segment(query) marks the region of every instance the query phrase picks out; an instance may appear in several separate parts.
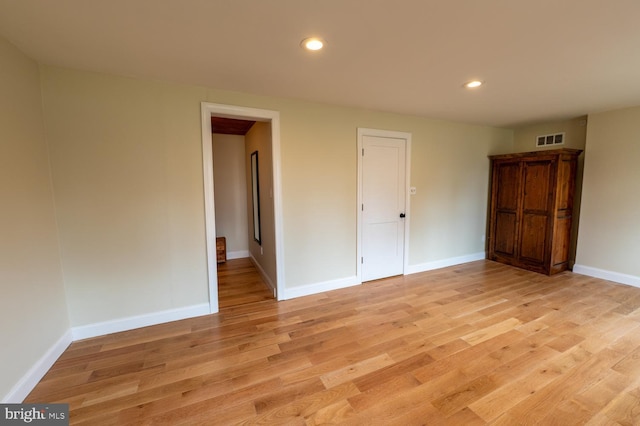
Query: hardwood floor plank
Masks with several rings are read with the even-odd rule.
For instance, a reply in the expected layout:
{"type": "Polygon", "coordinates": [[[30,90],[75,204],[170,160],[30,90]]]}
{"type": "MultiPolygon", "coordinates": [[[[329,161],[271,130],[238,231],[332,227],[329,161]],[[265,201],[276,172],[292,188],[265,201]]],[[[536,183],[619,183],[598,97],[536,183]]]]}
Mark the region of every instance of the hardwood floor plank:
{"type": "MultiPolygon", "coordinates": [[[[534,358],[537,362],[531,362],[531,358],[530,354],[523,355],[523,362],[520,363],[516,360],[514,369],[508,373],[509,377],[500,387],[468,405],[470,409],[487,422],[492,421],[520,402],[526,399],[557,377],[560,373],[547,366],[541,366],[539,361],[547,361],[549,357],[558,355],[555,351],[548,349],[544,351],[537,352],[534,358]],[[521,368],[517,367],[518,363],[521,368]]],[[[500,373],[495,377],[496,381],[500,380],[500,373]]]]}
{"type": "Polygon", "coordinates": [[[568,400],[579,388],[596,381],[606,373],[612,362],[618,357],[613,353],[593,355],[576,347],[574,353],[564,352],[573,356],[569,358],[565,357],[562,363],[556,365],[560,374],[554,379],[506,412],[506,416],[500,417],[495,424],[500,425],[513,424],[514,419],[527,417],[529,421],[539,424],[543,422],[547,414],[558,407],[563,401],[568,400]]]}
{"type": "Polygon", "coordinates": [[[306,418],[315,417],[314,423],[320,417],[314,416],[318,411],[322,411],[335,404],[343,401],[351,395],[359,392],[352,382],[347,382],[329,389],[323,390],[304,396],[290,399],[288,403],[260,414],[246,423],[251,424],[305,424],[309,424],[310,420],[306,418]]]}
{"type": "Polygon", "coordinates": [[[619,394],[604,410],[604,414],[611,420],[621,425],[637,425],[640,418],[640,398],[636,395],[627,392],[619,394]]]}
{"type": "Polygon", "coordinates": [[[378,383],[369,383],[364,386],[358,387],[358,393],[350,398],[348,400],[352,407],[359,411],[362,411],[372,406],[377,404],[382,400],[390,395],[398,393],[419,386],[421,383],[414,377],[410,374],[402,374],[389,377],[385,381],[378,383]]]}
{"type": "Polygon", "coordinates": [[[489,376],[481,376],[469,382],[464,383],[453,391],[443,396],[432,401],[432,405],[442,412],[447,418],[453,414],[464,409],[467,406],[495,389],[497,385],[489,376]]]}
{"type": "Polygon", "coordinates": [[[391,278],[306,297],[277,302],[247,259],[224,264],[218,278],[233,283],[220,291],[220,313],[73,342],[27,398],[26,402],[69,403],[71,425],[258,424],[316,425],[324,424],[479,425],[563,424],[622,425],[640,424],[640,289],[567,272],[549,277],[485,260],[429,272],[391,278]]]}
{"type": "Polygon", "coordinates": [[[370,405],[365,409],[361,411],[356,411],[353,416],[347,419],[343,424],[350,425],[385,425],[400,424],[400,420],[405,424],[444,424],[445,417],[440,414],[439,410],[429,403],[430,399],[427,395],[432,391],[428,385],[420,385],[406,390],[402,390],[381,397],[377,404],[370,405]],[[407,415],[411,415],[411,419],[407,419],[407,415]],[[417,409],[420,417],[414,417],[419,415],[416,412],[417,409]]]}
{"type": "Polygon", "coordinates": [[[339,425],[346,424],[347,421],[354,416],[353,407],[345,400],[340,400],[323,408],[321,408],[317,411],[309,415],[306,419],[306,425],[309,426],[332,425],[339,425]]]}
{"type": "MultiPolygon", "coordinates": [[[[395,362],[385,367],[377,369],[367,374],[358,377],[352,380],[361,392],[365,392],[370,389],[382,385],[396,377],[403,377],[405,373],[409,373],[434,361],[432,357],[424,351],[411,357],[398,362],[395,362]]],[[[413,380],[416,379],[411,376],[413,380]]]]}
{"type": "Polygon", "coordinates": [[[210,405],[212,404],[203,403],[177,409],[151,418],[143,421],[138,424],[147,425],[164,425],[168,426],[179,425],[218,425],[222,426],[237,423],[244,419],[249,419],[255,417],[255,411],[253,405],[249,402],[223,408],[210,405]]]}
{"type": "Polygon", "coordinates": [[[224,308],[264,301],[272,300],[274,297],[272,291],[257,272],[250,258],[243,258],[227,260],[225,263],[218,264],[218,286],[219,308],[224,308]]]}
{"type": "Polygon", "coordinates": [[[253,400],[253,403],[257,414],[262,414],[266,412],[274,410],[296,400],[325,391],[327,389],[323,384],[321,378],[314,377],[305,381],[283,386],[281,386],[279,390],[272,392],[267,395],[259,397],[253,400]]]}
{"type": "Polygon", "coordinates": [[[365,375],[371,372],[376,371],[393,364],[394,362],[388,354],[384,353],[373,358],[357,362],[337,370],[319,376],[327,389],[347,381],[352,381],[357,378],[365,375]]]}
{"type": "MultiPolygon", "coordinates": [[[[229,391],[230,382],[207,383],[206,379],[200,377],[175,382],[168,385],[145,390],[139,390],[134,395],[114,396],[108,400],[103,400],[94,404],[74,409],[72,418],[74,423],[80,423],[84,422],[98,424],[102,424],[105,418],[124,418],[128,421],[135,419],[141,420],[155,412],[153,407],[161,407],[160,412],[171,407],[177,399],[181,403],[186,400],[185,396],[194,401],[194,397],[190,395],[190,391],[201,389],[206,389],[208,398],[220,395],[229,391]]],[[[104,387],[109,391],[112,387],[104,387]]]]}
{"type": "Polygon", "coordinates": [[[461,339],[472,345],[476,345],[499,335],[504,334],[513,329],[522,323],[514,318],[510,318],[495,324],[489,326],[466,335],[462,336],[461,339]]]}

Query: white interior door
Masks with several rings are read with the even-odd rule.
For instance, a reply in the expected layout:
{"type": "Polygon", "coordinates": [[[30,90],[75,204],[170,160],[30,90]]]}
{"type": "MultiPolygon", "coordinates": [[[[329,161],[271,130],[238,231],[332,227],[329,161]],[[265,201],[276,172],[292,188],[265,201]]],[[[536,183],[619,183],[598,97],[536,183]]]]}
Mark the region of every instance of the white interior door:
{"type": "Polygon", "coordinates": [[[362,281],[368,281],[396,275],[404,274],[406,186],[406,139],[402,138],[370,135],[364,134],[361,138],[361,173],[360,177],[361,191],[361,253],[362,281]]]}

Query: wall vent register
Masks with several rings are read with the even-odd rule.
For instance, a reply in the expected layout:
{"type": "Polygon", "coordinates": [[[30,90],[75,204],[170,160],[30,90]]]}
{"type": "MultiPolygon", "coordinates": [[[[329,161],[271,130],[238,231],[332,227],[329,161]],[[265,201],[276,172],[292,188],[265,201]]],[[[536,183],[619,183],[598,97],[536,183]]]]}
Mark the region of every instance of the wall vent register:
{"type": "Polygon", "coordinates": [[[547,146],[560,145],[564,144],[565,137],[565,133],[564,132],[558,133],[546,135],[541,135],[536,137],[536,146],[538,147],[547,146]]]}

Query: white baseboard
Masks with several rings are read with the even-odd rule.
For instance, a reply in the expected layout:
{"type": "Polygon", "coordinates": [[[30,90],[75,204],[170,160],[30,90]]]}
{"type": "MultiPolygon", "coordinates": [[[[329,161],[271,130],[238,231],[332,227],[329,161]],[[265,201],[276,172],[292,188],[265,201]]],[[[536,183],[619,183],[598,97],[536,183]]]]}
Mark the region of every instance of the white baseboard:
{"type": "Polygon", "coordinates": [[[405,271],[405,274],[413,274],[447,267],[475,261],[486,259],[485,251],[473,254],[434,261],[415,265],[408,265],[405,271]]]}
{"type": "Polygon", "coordinates": [[[75,327],[71,329],[74,341],[133,329],[153,325],[210,314],[210,307],[208,303],[201,304],[135,316],[118,319],[75,327]]]}
{"type": "Polygon", "coordinates": [[[67,330],[61,338],[52,346],[45,353],[13,387],[8,394],[3,397],[2,403],[22,403],[24,400],[42,378],[72,342],[72,334],[71,330],[67,330]]]}
{"type": "Polygon", "coordinates": [[[593,277],[607,280],[640,288],[640,277],[620,273],[596,268],[578,264],[575,264],[573,268],[573,272],[576,273],[593,277]]]}
{"type": "Polygon", "coordinates": [[[245,258],[250,257],[250,254],[248,250],[242,250],[238,251],[228,252],[226,256],[228,260],[234,259],[245,258]]]}
{"type": "MultiPolygon", "coordinates": [[[[285,300],[319,293],[353,286],[362,284],[356,275],[351,277],[343,278],[329,281],[311,284],[292,288],[285,288],[283,297],[279,300],[285,300]]],[[[431,262],[415,265],[409,265],[405,270],[405,275],[432,270],[474,261],[485,259],[487,255],[483,252],[431,262]]]]}
{"type": "Polygon", "coordinates": [[[353,276],[345,278],[322,282],[291,288],[284,289],[284,296],[279,300],[285,300],[310,295],[319,293],[353,286],[361,284],[361,282],[357,276],[353,276]]]}
{"type": "Polygon", "coordinates": [[[249,256],[250,258],[254,266],[255,266],[262,278],[265,282],[270,288],[274,294],[275,296],[276,292],[276,285],[266,273],[262,267],[257,261],[254,256],[250,255],[249,256]]]}
{"type": "Polygon", "coordinates": [[[131,317],[108,321],[71,328],[45,353],[13,387],[8,394],[3,397],[2,403],[21,403],[28,395],[61,355],[73,341],[157,324],[194,317],[210,314],[209,304],[205,303],[182,308],[174,309],[131,317]]]}

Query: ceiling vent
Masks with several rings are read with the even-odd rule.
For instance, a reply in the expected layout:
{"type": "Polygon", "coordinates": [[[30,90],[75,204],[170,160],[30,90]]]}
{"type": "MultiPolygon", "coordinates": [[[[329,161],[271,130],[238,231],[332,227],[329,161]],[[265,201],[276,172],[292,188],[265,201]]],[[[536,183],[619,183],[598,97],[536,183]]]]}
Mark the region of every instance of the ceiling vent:
{"type": "Polygon", "coordinates": [[[539,147],[547,146],[558,145],[564,144],[565,137],[565,133],[564,132],[558,133],[546,135],[537,136],[536,141],[536,146],[539,147]]]}

